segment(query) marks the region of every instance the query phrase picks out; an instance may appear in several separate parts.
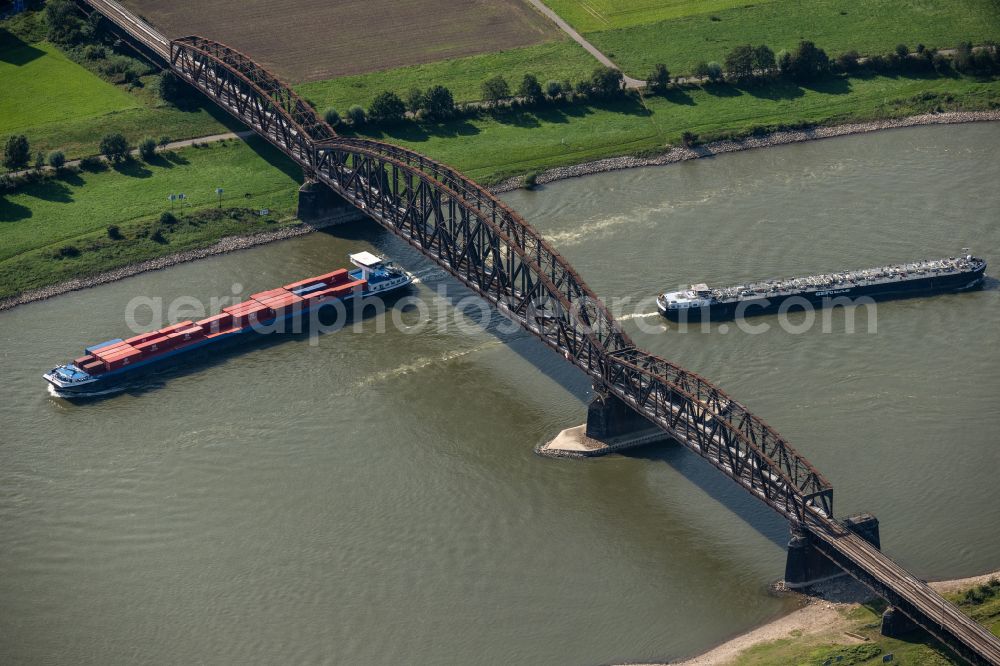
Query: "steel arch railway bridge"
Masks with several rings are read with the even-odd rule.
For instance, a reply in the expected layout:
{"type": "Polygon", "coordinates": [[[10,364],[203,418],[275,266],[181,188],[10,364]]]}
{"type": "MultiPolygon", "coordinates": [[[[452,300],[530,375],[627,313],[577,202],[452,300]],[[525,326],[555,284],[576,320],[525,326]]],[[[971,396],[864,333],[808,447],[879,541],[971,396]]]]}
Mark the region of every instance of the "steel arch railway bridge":
{"type": "Polygon", "coordinates": [[[779,434],[711,382],[668,361],[638,349],[574,269],[527,222],[488,191],[460,173],[411,150],[371,140],[341,137],[284,83],[239,52],[211,40],[195,36],[169,40],[112,0],[86,0],[85,4],[104,15],[140,48],[164,61],[175,73],[299,164],[310,180],[318,181],[428,257],[590,376],[598,393],[630,408],[710,463],[790,521],[796,533],[816,553],[859,580],[970,663],[1000,664],[1000,641],[883,554],[848,524],[833,518],[833,486],[779,434]]]}

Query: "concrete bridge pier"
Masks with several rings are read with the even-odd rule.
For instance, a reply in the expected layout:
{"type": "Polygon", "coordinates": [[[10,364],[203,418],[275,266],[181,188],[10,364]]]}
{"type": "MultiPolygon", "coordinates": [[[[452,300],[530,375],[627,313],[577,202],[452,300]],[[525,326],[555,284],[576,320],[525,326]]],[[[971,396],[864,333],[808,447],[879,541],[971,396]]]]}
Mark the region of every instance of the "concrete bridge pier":
{"type": "Polygon", "coordinates": [[[308,224],[318,226],[329,226],[362,219],[366,216],[361,211],[324,184],[307,178],[299,190],[297,213],[297,218],[308,224]]]}
{"type": "Polygon", "coordinates": [[[636,412],[615,396],[607,392],[601,387],[594,386],[594,396],[588,406],[587,423],[564,430],[554,439],[536,449],[539,454],[554,457],[595,457],[650,443],[666,440],[670,437],[656,425],[636,412]]]}
{"type": "MultiPolygon", "coordinates": [[[[790,524],[791,537],[788,546],[784,580],[785,586],[791,589],[805,589],[812,585],[848,574],[817,550],[812,542],[813,537],[797,523],[790,524]]],[[[876,547],[880,549],[879,521],[870,512],[847,517],[843,522],[846,527],[876,547]]]]}

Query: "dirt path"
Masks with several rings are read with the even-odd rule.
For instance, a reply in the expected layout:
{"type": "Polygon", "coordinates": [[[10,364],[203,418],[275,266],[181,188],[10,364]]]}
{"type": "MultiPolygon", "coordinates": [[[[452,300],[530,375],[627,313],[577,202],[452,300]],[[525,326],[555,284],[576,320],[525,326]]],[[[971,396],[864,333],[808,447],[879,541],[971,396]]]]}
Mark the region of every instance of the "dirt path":
{"type": "MultiPolygon", "coordinates": [[[[555,23],[562,30],[598,60],[601,64],[611,68],[620,70],[621,69],[596,47],[588,41],[555,12],[540,0],[528,0],[536,9],[555,23]]],[[[623,73],[627,89],[640,89],[646,86],[645,82],[628,76],[623,73]]]]}

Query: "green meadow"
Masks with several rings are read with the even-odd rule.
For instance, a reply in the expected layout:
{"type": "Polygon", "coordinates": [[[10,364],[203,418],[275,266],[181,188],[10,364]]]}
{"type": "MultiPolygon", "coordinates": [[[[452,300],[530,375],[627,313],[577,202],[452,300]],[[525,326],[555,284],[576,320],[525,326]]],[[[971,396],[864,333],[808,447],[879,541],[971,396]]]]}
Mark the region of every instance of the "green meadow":
{"type": "Polygon", "coordinates": [[[498,73],[504,75],[512,87],[516,88],[525,73],[534,73],[543,85],[549,80],[569,80],[574,82],[590,76],[598,63],[581,47],[570,39],[486,54],[304,84],[296,86],[296,91],[322,111],[332,106],[342,113],[354,103],[366,107],[377,94],[387,90],[395,92],[405,99],[409,90],[415,87],[424,90],[433,85],[442,85],[450,89],[457,103],[481,100],[481,84],[498,73]]]}
{"type": "Polygon", "coordinates": [[[253,139],[248,143],[234,140],[160,154],[150,162],[132,161],[96,172],[81,171],[27,186],[0,198],[0,297],[9,296],[24,290],[142,260],[208,244],[223,236],[244,233],[275,226],[274,220],[286,220],[294,216],[301,173],[298,167],[261,140],[253,139]],[[238,222],[228,217],[198,225],[183,224],[186,214],[218,207],[217,187],[223,188],[222,208],[271,209],[271,217],[238,222]],[[182,222],[172,226],[156,225],[161,213],[171,210],[182,222]],[[113,241],[107,232],[110,225],[118,226],[123,238],[113,241]],[[164,241],[158,242],[148,236],[158,227],[165,232],[164,241]],[[171,205],[167,195],[185,193],[186,200],[171,205]],[[74,247],[80,254],[61,256],[61,249],[74,247]]]}
{"type": "Polygon", "coordinates": [[[642,78],[659,62],[665,63],[674,75],[690,73],[698,61],[722,61],[733,47],[742,44],[766,44],[776,51],[793,48],[801,40],[813,41],[833,57],[845,51],[856,50],[862,54],[889,53],[901,42],[914,49],[919,42],[928,47],[949,48],[962,41],[977,43],[1000,39],[1000,3],[984,0],[952,0],[938,3],[921,0],[825,0],[774,0],[661,21],[619,29],[603,29],[586,35],[589,40],[632,76],[642,78]]]}

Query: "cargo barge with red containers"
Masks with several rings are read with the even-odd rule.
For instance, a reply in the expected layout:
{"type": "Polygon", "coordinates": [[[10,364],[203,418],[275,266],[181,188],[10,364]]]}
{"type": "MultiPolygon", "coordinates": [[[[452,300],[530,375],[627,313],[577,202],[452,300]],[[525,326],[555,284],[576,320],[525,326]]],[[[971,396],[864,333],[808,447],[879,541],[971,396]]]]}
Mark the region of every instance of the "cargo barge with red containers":
{"type": "Polygon", "coordinates": [[[224,308],[220,313],[198,321],[187,321],[125,339],[115,339],[87,347],[82,356],[42,375],[57,395],[70,396],[101,392],[139,369],[252,332],[269,332],[274,330],[274,324],[295,317],[300,317],[325,305],[354,298],[387,293],[410,284],[414,278],[406,272],[368,251],[349,255],[355,270],[341,269],[322,275],[298,281],[279,288],[251,295],[249,300],[224,308]]]}

